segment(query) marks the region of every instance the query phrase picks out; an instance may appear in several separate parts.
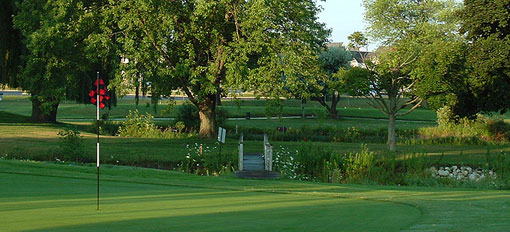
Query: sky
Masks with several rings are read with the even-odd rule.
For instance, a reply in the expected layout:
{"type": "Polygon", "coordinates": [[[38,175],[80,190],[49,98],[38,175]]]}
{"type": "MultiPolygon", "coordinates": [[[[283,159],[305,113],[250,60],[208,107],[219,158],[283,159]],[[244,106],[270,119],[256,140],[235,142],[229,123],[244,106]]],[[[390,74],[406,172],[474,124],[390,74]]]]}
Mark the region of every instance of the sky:
{"type": "Polygon", "coordinates": [[[319,15],[319,21],[326,23],[327,28],[332,29],[332,33],[330,39],[333,42],[341,42],[348,43],[347,37],[355,31],[359,31],[363,32],[366,26],[363,19],[364,10],[362,6],[362,0],[327,0],[326,2],[318,1],[318,4],[323,7],[323,11],[319,15]]]}

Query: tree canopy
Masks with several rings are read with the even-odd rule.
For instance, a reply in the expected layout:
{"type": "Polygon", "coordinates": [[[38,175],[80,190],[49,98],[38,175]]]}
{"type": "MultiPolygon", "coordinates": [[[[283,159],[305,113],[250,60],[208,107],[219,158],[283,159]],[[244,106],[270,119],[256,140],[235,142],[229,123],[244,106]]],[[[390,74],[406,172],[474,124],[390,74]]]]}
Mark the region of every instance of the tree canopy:
{"type": "Polygon", "coordinates": [[[250,1],[234,0],[207,1],[203,0],[179,1],[168,1],[158,0],[149,2],[140,0],[115,1],[111,0],[105,14],[105,24],[116,22],[112,29],[105,30],[104,38],[112,38],[119,42],[119,53],[130,62],[120,66],[117,79],[130,78],[126,73],[136,68],[146,80],[150,80],[157,92],[163,95],[170,95],[172,90],[178,89],[184,91],[192,103],[197,106],[201,122],[199,134],[203,136],[213,136],[215,129],[215,112],[217,91],[222,88],[229,87],[246,90],[255,90],[268,96],[280,96],[286,94],[283,87],[287,85],[293,85],[300,78],[312,75],[317,68],[317,51],[324,45],[329,32],[317,19],[319,8],[314,0],[254,0],[250,1]]]}
{"type": "Polygon", "coordinates": [[[473,104],[465,114],[469,115],[481,111],[500,111],[503,113],[510,108],[510,66],[510,2],[507,0],[465,0],[464,7],[461,13],[462,26],[461,31],[466,33],[469,44],[467,58],[470,70],[469,80],[470,90],[474,96],[473,104]]]}
{"type": "Polygon", "coordinates": [[[21,55],[24,50],[21,41],[21,33],[13,27],[13,17],[17,12],[16,3],[19,1],[13,0],[4,0],[0,6],[0,84],[7,84],[11,87],[18,87],[19,83],[17,78],[18,66],[21,65],[21,55]]]}
{"type": "MultiPolygon", "coordinates": [[[[429,94],[432,87],[427,84],[435,84],[426,80],[429,76],[422,70],[431,69],[436,64],[429,63],[423,58],[427,51],[433,49],[436,42],[447,41],[455,36],[458,23],[454,14],[458,7],[454,0],[433,0],[427,1],[403,0],[364,0],[365,11],[365,19],[368,23],[368,33],[371,38],[382,43],[382,47],[372,56],[367,64],[370,73],[357,72],[358,76],[365,77],[366,83],[360,82],[361,86],[370,87],[365,94],[375,107],[387,115],[389,119],[388,134],[388,143],[390,150],[394,151],[396,142],[395,133],[395,121],[396,117],[404,115],[418,108],[429,94]]],[[[362,43],[358,36],[351,38],[351,44],[357,44],[362,43]]],[[[444,79],[444,73],[434,72],[444,79]]]]}
{"type": "Polygon", "coordinates": [[[60,0],[52,1],[24,0],[20,5],[19,13],[14,17],[14,27],[20,31],[23,37],[23,43],[27,49],[27,53],[23,58],[24,63],[19,78],[20,86],[31,94],[32,105],[32,120],[42,122],[55,122],[59,103],[64,99],[84,101],[86,94],[90,87],[96,71],[102,71],[102,65],[97,65],[97,57],[94,51],[89,49],[87,40],[91,34],[97,33],[96,13],[99,6],[95,1],[74,1],[60,0]]]}

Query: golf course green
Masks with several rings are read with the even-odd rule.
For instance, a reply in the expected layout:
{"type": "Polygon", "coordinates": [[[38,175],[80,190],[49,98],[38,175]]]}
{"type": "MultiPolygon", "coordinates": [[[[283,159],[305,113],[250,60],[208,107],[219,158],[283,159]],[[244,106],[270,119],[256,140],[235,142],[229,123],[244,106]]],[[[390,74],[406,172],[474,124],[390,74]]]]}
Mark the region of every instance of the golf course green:
{"type": "Polygon", "coordinates": [[[219,177],[203,177],[169,171],[117,166],[104,166],[101,170],[101,201],[100,210],[96,210],[96,167],[90,166],[0,160],[0,231],[402,231],[497,231],[504,231],[510,229],[510,191],[488,191],[436,188],[389,187],[358,185],[338,185],[276,180],[242,180],[231,176],[219,177]]]}

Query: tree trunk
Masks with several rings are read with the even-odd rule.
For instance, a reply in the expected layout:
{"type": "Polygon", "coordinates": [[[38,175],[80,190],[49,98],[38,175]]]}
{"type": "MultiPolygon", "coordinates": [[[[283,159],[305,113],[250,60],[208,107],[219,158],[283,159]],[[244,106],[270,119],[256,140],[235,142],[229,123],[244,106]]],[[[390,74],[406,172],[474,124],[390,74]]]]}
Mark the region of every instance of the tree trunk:
{"type": "Polygon", "coordinates": [[[221,97],[222,99],[221,90],[222,89],[218,89],[216,95],[216,105],[221,106],[222,104],[221,97]]]}
{"type": "Polygon", "coordinates": [[[56,123],[56,119],[58,107],[59,105],[58,103],[52,106],[50,110],[45,112],[42,108],[42,102],[34,98],[32,101],[32,113],[31,120],[34,122],[45,122],[56,123]]]}
{"type": "Polygon", "coordinates": [[[215,130],[216,122],[215,117],[216,99],[216,95],[209,95],[211,96],[206,96],[206,98],[200,102],[199,107],[198,105],[199,112],[200,124],[199,135],[200,137],[204,137],[211,138],[215,136],[215,130]]]}
{"type": "Polygon", "coordinates": [[[329,108],[330,116],[331,118],[337,120],[339,116],[338,113],[339,113],[337,109],[337,105],[339,101],[340,97],[341,96],[336,96],[336,94],[334,94],[332,98],[331,105],[330,110],[329,108]]]}
{"type": "Polygon", "coordinates": [[[139,101],[139,94],[140,86],[139,82],[136,83],[135,96],[135,108],[138,109],[139,101]]]}
{"type": "Polygon", "coordinates": [[[395,114],[390,114],[392,115],[389,115],[388,135],[388,139],[387,141],[388,147],[390,151],[396,151],[396,140],[395,127],[395,123],[396,119],[395,114]]]}

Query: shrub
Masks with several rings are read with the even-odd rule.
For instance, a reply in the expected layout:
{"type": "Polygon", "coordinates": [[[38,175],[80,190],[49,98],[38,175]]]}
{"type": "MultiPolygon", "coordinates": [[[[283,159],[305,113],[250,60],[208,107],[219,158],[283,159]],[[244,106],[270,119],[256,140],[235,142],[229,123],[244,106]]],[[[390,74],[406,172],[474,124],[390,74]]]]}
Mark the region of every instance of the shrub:
{"type": "Polygon", "coordinates": [[[347,179],[346,181],[350,183],[359,183],[364,182],[370,178],[370,174],[371,170],[374,166],[375,162],[374,157],[374,153],[368,151],[367,145],[362,145],[360,153],[353,153],[346,155],[344,166],[345,166],[345,172],[347,179]]]}
{"type": "MultiPolygon", "coordinates": [[[[119,130],[120,124],[106,119],[101,119],[99,122],[99,130],[101,135],[107,135],[114,136],[118,134],[119,130]]],[[[97,134],[97,120],[93,120],[89,130],[88,131],[95,134],[96,132],[97,134]]]]}
{"type": "Polygon", "coordinates": [[[281,99],[270,99],[266,101],[266,106],[264,110],[264,112],[267,118],[276,117],[282,117],[283,113],[283,111],[284,101],[281,99]]]}
{"type": "Polygon", "coordinates": [[[59,139],[58,148],[55,155],[57,160],[77,162],[90,162],[91,160],[87,156],[84,150],[83,142],[83,138],[78,131],[66,129],[58,132],[59,139]]]}
{"type": "Polygon", "coordinates": [[[202,144],[194,143],[196,144],[186,146],[188,150],[185,157],[182,162],[179,166],[179,169],[183,172],[191,173],[199,175],[208,176],[212,175],[215,176],[232,173],[237,167],[237,153],[227,154],[220,154],[217,146],[211,147],[202,144]]]}
{"type": "Polygon", "coordinates": [[[510,125],[501,120],[490,120],[480,115],[474,120],[470,120],[466,118],[460,119],[455,123],[441,124],[436,127],[419,128],[418,133],[418,138],[406,141],[406,143],[413,144],[419,143],[420,144],[435,144],[448,143],[453,144],[484,145],[496,142],[510,142],[510,125]]]}
{"type": "Polygon", "coordinates": [[[139,114],[138,110],[130,111],[128,115],[126,116],[126,120],[122,121],[118,131],[119,136],[128,137],[155,138],[180,138],[189,137],[194,134],[188,133],[183,133],[183,127],[182,123],[176,123],[176,130],[170,127],[166,128],[160,128],[155,125],[153,121],[153,116],[148,113],[144,114],[146,115],[139,114]]]}
{"type": "Polygon", "coordinates": [[[447,127],[453,124],[454,124],[456,117],[455,119],[455,115],[449,106],[445,106],[437,110],[437,122],[440,128],[441,127],[447,127]]]}
{"type": "Polygon", "coordinates": [[[224,127],[225,127],[225,123],[228,119],[229,118],[228,111],[225,109],[221,108],[217,108],[216,111],[216,122],[217,126],[224,127]]]}
{"type": "Polygon", "coordinates": [[[148,113],[144,114],[139,114],[138,109],[134,111],[130,111],[125,120],[121,122],[121,125],[119,129],[119,135],[123,137],[143,137],[147,138],[156,137],[160,137],[156,135],[158,135],[160,131],[155,125],[153,121],[153,116],[148,113]]]}
{"type": "Polygon", "coordinates": [[[183,122],[187,131],[191,131],[196,130],[198,127],[199,129],[200,121],[198,113],[198,110],[196,106],[188,102],[185,103],[178,107],[178,110],[176,118],[176,122],[183,122]]]}

